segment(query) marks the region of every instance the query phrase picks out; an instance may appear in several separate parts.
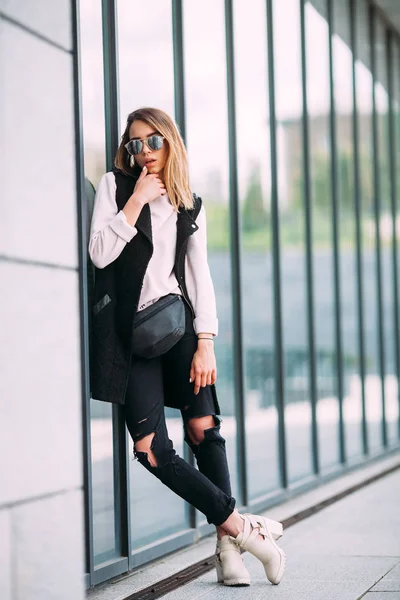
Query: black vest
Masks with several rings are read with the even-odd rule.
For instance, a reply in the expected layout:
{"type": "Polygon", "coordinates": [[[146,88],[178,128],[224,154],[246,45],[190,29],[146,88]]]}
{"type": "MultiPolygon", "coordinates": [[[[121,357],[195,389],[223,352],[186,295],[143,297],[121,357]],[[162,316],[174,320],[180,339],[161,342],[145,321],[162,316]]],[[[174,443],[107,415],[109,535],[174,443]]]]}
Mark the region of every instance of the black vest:
{"type": "MultiPolygon", "coordinates": [[[[91,393],[93,399],[124,404],[129,374],[129,366],[131,358],[131,336],[133,320],[137,310],[145,273],[153,251],[150,206],[145,204],[135,225],[138,232],[126,246],[118,258],[103,269],[95,269],[95,285],[93,303],[94,310],[92,317],[90,359],[91,393]]],[[[189,236],[199,229],[196,220],[202,205],[201,198],[194,195],[194,208],[190,210],[180,209],[177,220],[177,233],[174,272],[185,295],[189,299],[185,282],[185,258],[189,236]]],[[[117,188],[116,201],[119,211],[123,208],[134,190],[139,174],[128,176],[116,170],[115,175],[117,188]]],[[[165,405],[173,407],[173,399],[167,400],[165,405]]]]}

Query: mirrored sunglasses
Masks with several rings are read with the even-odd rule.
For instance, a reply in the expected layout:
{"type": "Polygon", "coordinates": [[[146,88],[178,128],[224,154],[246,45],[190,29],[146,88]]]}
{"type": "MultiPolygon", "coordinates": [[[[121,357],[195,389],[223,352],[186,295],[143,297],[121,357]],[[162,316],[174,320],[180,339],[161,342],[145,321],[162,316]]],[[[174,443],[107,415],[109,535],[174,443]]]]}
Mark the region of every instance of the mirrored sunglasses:
{"type": "Polygon", "coordinates": [[[156,134],[144,139],[133,139],[128,142],[125,146],[127,152],[131,155],[135,155],[140,153],[143,149],[145,142],[151,150],[159,150],[163,147],[164,137],[156,134]]]}

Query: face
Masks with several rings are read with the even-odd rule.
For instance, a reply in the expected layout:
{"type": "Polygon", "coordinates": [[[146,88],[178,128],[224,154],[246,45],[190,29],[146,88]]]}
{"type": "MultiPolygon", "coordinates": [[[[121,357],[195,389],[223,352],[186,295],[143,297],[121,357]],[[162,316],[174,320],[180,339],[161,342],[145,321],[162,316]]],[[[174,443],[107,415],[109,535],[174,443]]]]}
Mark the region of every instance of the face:
{"type": "MultiPolygon", "coordinates": [[[[143,147],[140,153],[134,155],[135,162],[142,168],[146,165],[149,173],[157,174],[161,177],[168,156],[167,143],[165,139],[161,150],[152,150],[144,141],[143,147]]],[[[143,121],[137,120],[131,124],[129,131],[129,138],[130,140],[135,138],[143,140],[159,132],[150,125],[143,121]]]]}

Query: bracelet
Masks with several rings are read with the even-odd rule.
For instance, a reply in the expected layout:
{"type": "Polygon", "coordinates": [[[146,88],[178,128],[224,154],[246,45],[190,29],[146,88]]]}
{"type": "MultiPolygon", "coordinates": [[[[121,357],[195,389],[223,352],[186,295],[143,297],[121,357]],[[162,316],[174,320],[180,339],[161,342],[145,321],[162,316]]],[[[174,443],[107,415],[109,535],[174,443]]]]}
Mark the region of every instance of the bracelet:
{"type": "Polygon", "coordinates": [[[198,338],[198,340],[209,340],[214,341],[214,339],[210,337],[200,337],[202,338],[198,338]]]}

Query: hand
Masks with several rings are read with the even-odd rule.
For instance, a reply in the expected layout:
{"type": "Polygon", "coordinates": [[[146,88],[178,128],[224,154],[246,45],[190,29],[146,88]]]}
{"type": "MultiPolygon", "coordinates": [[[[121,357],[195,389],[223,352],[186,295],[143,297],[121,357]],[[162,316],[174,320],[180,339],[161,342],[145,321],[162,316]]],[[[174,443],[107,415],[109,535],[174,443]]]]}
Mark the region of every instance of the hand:
{"type": "Polygon", "coordinates": [[[216,360],[215,358],[213,342],[208,340],[199,340],[198,344],[198,348],[193,357],[190,372],[190,382],[194,382],[194,394],[197,395],[199,393],[200,387],[206,387],[206,385],[210,385],[215,383],[217,377],[216,360]]]}
{"type": "Polygon", "coordinates": [[[160,196],[166,193],[166,189],[164,184],[157,174],[147,174],[147,167],[144,166],[138,180],[131,198],[134,197],[139,200],[143,205],[150,202],[160,196]]]}

